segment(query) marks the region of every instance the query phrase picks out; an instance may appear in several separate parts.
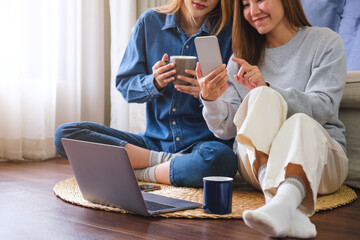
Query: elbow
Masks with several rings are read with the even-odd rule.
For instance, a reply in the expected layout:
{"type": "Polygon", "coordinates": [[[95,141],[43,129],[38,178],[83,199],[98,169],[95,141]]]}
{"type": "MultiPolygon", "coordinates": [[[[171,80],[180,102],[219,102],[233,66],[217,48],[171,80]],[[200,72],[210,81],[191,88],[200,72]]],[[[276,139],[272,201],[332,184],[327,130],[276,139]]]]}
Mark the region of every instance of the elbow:
{"type": "Polygon", "coordinates": [[[210,131],[212,131],[214,135],[218,138],[222,139],[223,140],[229,140],[235,137],[236,135],[236,128],[234,129],[231,127],[220,127],[216,129],[212,128],[210,128],[210,131]]]}
{"type": "Polygon", "coordinates": [[[327,100],[323,99],[322,104],[316,105],[315,106],[312,110],[312,117],[316,120],[322,125],[326,124],[328,122],[337,114],[338,114],[339,104],[338,102],[333,100],[335,99],[329,98],[325,99],[327,100]]]}

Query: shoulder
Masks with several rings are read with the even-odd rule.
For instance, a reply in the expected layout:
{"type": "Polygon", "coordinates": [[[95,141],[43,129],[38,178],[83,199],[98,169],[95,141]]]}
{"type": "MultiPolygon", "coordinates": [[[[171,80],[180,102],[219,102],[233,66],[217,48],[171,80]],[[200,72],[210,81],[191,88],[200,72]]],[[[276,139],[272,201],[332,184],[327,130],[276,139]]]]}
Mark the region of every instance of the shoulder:
{"type": "Polygon", "coordinates": [[[346,65],[344,44],[342,39],[339,34],[328,28],[324,27],[307,27],[305,30],[306,32],[303,43],[304,47],[302,48],[305,50],[303,54],[309,55],[309,54],[313,56],[313,60],[312,63],[314,67],[320,66],[325,64],[333,64],[335,63],[344,69],[346,69],[346,65]]]}
{"type": "Polygon", "coordinates": [[[146,32],[147,31],[151,29],[153,30],[156,29],[161,29],[165,23],[166,17],[167,15],[163,13],[158,12],[153,9],[148,9],[143,13],[141,14],[136,23],[135,29],[136,28],[138,28],[141,32],[143,28],[146,32]]]}
{"type": "Polygon", "coordinates": [[[166,18],[167,15],[164,13],[157,12],[157,11],[153,9],[149,9],[147,10],[141,14],[138,20],[138,22],[141,22],[145,24],[153,23],[154,20],[156,20],[156,22],[164,22],[166,18]]]}
{"type": "Polygon", "coordinates": [[[306,52],[311,53],[313,51],[315,58],[322,58],[325,56],[331,55],[335,57],[345,54],[344,45],[343,41],[340,35],[332,30],[328,28],[324,27],[306,27],[302,28],[303,34],[303,38],[301,42],[301,48],[306,49],[306,52]]]}
{"type": "Polygon", "coordinates": [[[157,12],[157,11],[153,9],[149,9],[147,10],[140,15],[139,20],[146,21],[156,18],[154,19],[164,19],[166,18],[166,14],[164,13],[157,12]]]}
{"type": "Polygon", "coordinates": [[[313,44],[316,44],[325,46],[329,44],[342,44],[342,39],[340,35],[329,28],[325,27],[318,27],[312,26],[314,27],[306,27],[301,29],[304,33],[304,39],[313,44]]]}

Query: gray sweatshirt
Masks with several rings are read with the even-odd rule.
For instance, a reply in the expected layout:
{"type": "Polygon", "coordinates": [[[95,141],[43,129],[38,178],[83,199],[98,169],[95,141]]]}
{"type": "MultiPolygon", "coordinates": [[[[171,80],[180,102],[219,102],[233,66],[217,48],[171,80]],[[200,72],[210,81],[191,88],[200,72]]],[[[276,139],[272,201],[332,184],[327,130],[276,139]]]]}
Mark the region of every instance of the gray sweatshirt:
{"type": "MultiPolygon", "coordinates": [[[[299,29],[298,33],[287,43],[279,47],[265,50],[265,59],[263,64],[259,68],[266,82],[270,83],[270,87],[279,92],[288,104],[288,118],[296,113],[304,113],[316,120],[324,127],[331,137],[340,143],[345,151],[345,139],[344,135],[345,127],[338,117],[339,106],[342,97],[346,79],[346,64],[344,46],[341,38],[338,34],[327,28],[311,27],[304,27],[299,29]]],[[[239,106],[249,90],[240,84],[236,82],[233,76],[238,72],[238,65],[230,59],[227,66],[229,78],[229,87],[223,95],[214,101],[202,101],[204,105],[203,114],[210,130],[218,137],[224,139],[229,139],[236,136],[236,127],[233,121],[234,116],[239,106]]]]}

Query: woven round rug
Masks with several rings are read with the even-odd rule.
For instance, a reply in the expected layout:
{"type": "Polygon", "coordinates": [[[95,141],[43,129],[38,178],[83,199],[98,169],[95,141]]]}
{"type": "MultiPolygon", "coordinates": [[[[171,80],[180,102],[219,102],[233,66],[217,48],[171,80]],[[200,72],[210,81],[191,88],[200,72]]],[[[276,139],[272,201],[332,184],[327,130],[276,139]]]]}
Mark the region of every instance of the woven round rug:
{"type": "MultiPolygon", "coordinates": [[[[233,190],[233,194],[232,213],[224,215],[208,214],[203,212],[202,208],[193,209],[162,214],[154,215],[158,217],[173,218],[198,218],[233,219],[238,219],[242,218],[242,212],[249,209],[255,209],[262,206],[265,203],[264,198],[262,193],[253,189],[244,182],[234,181],[233,190]]],[[[108,211],[123,213],[136,214],[126,210],[92,203],[84,199],[81,193],[75,178],[69,178],[56,184],[53,190],[57,196],[63,200],[80,206],[108,211]]],[[[344,205],[349,204],[357,198],[355,191],[348,187],[343,185],[338,191],[332,194],[319,196],[316,205],[316,211],[332,209],[344,205]]],[[[203,204],[203,188],[193,188],[175,187],[167,185],[155,184],[161,186],[160,190],[153,191],[152,193],[175,198],[191,201],[203,204]]],[[[139,184],[148,184],[143,182],[139,182],[139,184]]]]}

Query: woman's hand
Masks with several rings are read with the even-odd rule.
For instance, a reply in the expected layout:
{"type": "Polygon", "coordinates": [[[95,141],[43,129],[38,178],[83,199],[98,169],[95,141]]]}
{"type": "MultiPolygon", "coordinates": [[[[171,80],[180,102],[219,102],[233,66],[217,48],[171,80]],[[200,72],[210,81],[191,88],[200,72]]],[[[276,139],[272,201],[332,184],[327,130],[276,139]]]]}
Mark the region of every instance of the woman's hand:
{"type": "Polygon", "coordinates": [[[235,80],[250,90],[260,86],[267,86],[267,85],[262,75],[262,74],[257,66],[253,66],[244,60],[239,58],[231,57],[232,61],[236,62],[241,65],[241,67],[236,75],[234,75],[235,80]]]}
{"type": "Polygon", "coordinates": [[[228,78],[227,70],[225,64],[220,65],[219,67],[206,76],[202,76],[200,65],[201,64],[197,63],[196,73],[199,84],[201,91],[201,98],[207,101],[211,101],[215,100],[223,94],[226,90],[228,86],[227,82],[228,78]]]}
{"type": "Polygon", "coordinates": [[[178,75],[178,79],[189,83],[192,85],[175,85],[175,87],[178,91],[194,96],[195,98],[199,98],[200,91],[200,87],[198,82],[196,78],[196,71],[188,69],[184,69],[186,73],[191,75],[195,77],[186,77],[182,75],[178,75]]]}
{"type": "Polygon", "coordinates": [[[160,61],[156,62],[152,69],[154,77],[154,84],[158,91],[159,90],[160,90],[167,86],[166,85],[176,79],[172,76],[177,72],[174,69],[170,71],[168,71],[176,65],[172,63],[167,64],[166,61],[168,61],[168,55],[165,53],[160,61]]]}

